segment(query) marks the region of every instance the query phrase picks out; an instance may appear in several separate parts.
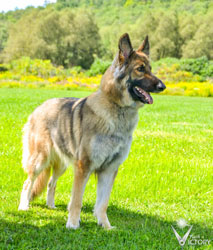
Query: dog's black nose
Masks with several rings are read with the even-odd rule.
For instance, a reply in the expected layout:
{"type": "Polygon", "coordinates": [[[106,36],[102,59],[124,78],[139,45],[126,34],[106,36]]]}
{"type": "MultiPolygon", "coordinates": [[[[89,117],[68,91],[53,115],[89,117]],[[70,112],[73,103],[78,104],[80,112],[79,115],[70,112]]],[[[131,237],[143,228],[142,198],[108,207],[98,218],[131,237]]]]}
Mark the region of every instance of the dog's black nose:
{"type": "Polygon", "coordinates": [[[159,81],[156,87],[157,91],[160,91],[158,92],[165,90],[163,89],[167,89],[166,88],[165,84],[161,81],[159,81]]]}

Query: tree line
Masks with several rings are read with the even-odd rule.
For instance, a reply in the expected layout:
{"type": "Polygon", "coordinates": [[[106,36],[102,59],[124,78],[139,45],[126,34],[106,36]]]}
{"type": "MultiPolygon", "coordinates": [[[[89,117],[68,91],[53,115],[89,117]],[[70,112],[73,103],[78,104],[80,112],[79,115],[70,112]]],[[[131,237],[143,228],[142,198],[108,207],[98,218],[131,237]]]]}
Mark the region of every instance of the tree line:
{"type": "Polygon", "coordinates": [[[96,56],[106,60],[111,60],[116,52],[118,40],[121,34],[126,32],[130,33],[133,45],[138,46],[146,35],[149,35],[151,46],[151,57],[154,61],[165,57],[188,58],[195,58],[205,56],[212,61],[213,57],[213,3],[209,0],[197,1],[199,0],[176,0],[168,0],[164,1],[160,0],[111,0],[107,1],[99,0],[58,0],[57,3],[37,8],[29,7],[24,10],[18,10],[5,13],[0,13],[0,58],[1,62],[6,62],[24,56],[29,56],[32,58],[49,59],[56,65],[62,65],[65,67],[76,66],[80,66],[86,69],[90,67],[96,56]]]}

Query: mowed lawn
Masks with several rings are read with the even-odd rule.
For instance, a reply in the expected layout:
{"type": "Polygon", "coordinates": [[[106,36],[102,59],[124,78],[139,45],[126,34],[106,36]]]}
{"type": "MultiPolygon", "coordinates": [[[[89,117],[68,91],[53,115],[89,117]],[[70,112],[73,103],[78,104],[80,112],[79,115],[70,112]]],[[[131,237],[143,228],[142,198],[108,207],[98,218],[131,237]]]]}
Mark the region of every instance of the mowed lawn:
{"type": "MultiPolygon", "coordinates": [[[[81,227],[75,231],[66,229],[67,209],[73,180],[72,167],[59,179],[55,198],[57,209],[51,210],[46,207],[45,192],[31,204],[30,210],[26,212],[18,211],[19,198],[26,175],[23,171],[21,165],[22,143],[21,145],[22,128],[29,114],[40,104],[47,99],[55,97],[85,97],[89,92],[23,89],[0,89],[0,249],[47,249],[51,250],[86,249],[108,249],[113,250],[122,249],[181,249],[171,227],[172,224],[182,237],[189,228],[179,229],[175,222],[183,217],[193,227],[190,235],[203,237],[203,239],[212,239],[213,206],[212,208],[213,186],[213,98],[201,98],[153,95],[154,104],[145,106],[140,112],[140,118],[138,126],[134,134],[134,139],[128,159],[120,167],[111,196],[108,211],[109,220],[115,229],[107,231],[98,226],[92,212],[96,196],[96,177],[92,176],[87,185],[84,197],[81,218],[81,227]]],[[[212,245],[189,246],[187,241],[183,249],[212,249],[212,245]]]]}

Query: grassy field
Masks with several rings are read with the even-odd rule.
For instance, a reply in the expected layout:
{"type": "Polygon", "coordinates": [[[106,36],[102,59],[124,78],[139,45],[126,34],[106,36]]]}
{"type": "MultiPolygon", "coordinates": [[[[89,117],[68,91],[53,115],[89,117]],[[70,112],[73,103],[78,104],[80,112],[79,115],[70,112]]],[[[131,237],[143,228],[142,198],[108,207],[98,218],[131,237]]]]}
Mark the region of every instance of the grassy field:
{"type": "MultiPolygon", "coordinates": [[[[70,96],[81,97],[86,96],[90,92],[22,89],[13,89],[1,88],[0,93],[0,249],[53,249],[57,250],[80,249],[108,249],[113,250],[122,249],[181,249],[171,227],[172,224],[182,237],[189,228],[179,229],[175,222],[182,217],[193,227],[190,236],[199,236],[204,239],[212,240],[212,211],[212,189],[213,179],[212,175],[213,157],[213,98],[201,98],[166,96],[154,96],[154,104],[145,106],[140,112],[140,119],[137,129],[134,134],[134,139],[129,157],[120,168],[112,192],[108,212],[110,223],[117,228],[108,232],[96,225],[96,221],[92,213],[96,195],[96,180],[93,175],[87,185],[84,197],[81,219],[81,228],[75,231],[70,231],[65,228],[67,217],[67,212],[66,208],[69,201],[73,178],[71,166],[59,180],[56,192],[56,210],[51,210],[46,207],[45,192],[33,202],[29,211],[21,212],[17,211],[22,186],[26,176],[21,167],[21,142],[22,128],[29,114],[41,103],[45,100],[54,97],[66,97],[70,96]]],[[[183,249],[212,249],[212,245],[189,246],[187,241],[183,249]]]]}

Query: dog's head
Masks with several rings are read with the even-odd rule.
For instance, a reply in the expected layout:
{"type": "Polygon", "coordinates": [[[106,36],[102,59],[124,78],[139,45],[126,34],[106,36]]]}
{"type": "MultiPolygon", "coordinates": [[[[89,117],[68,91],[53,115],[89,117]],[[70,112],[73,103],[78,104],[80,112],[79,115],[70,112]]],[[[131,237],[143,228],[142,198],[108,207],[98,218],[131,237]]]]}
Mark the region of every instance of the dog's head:
{"type": "Polygon", "coordinates": [[[150,94],[150,92],[158,93],[162,91],[166,88],[162,81],[152,74],[150,65],[149,60],[149,46],[148,35],[145,39],[141,45],[137,50],[133,50],[130,39],[128,34],[124,34],[120,39],[118,44],[119,50],[118,54],[115,59],[112,65],[105,74],[107,75],[113,72],[113,78],[115,79],[114,86],[110,86],[114,88],[114,92],[120,93],[121,98],[127,102],[125,103],[130,103],[130,98],[132,102],[147,104],[152,104],[153,100],[150,94]]]}

